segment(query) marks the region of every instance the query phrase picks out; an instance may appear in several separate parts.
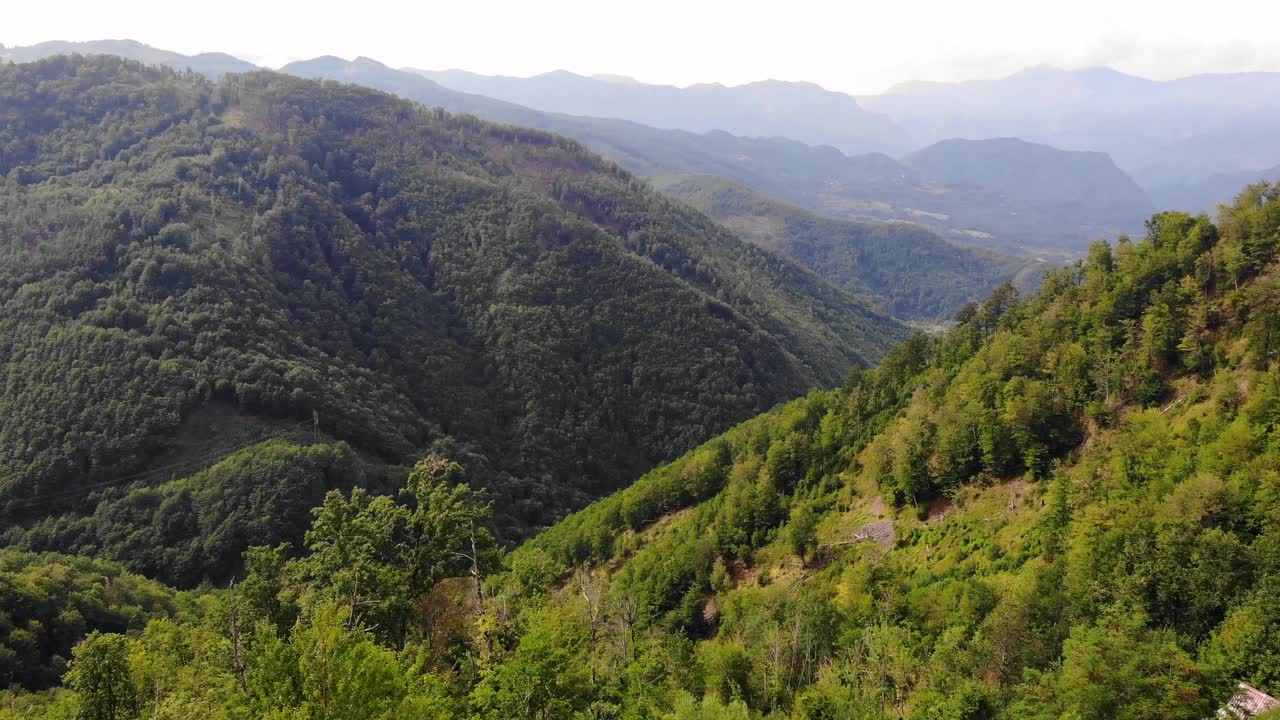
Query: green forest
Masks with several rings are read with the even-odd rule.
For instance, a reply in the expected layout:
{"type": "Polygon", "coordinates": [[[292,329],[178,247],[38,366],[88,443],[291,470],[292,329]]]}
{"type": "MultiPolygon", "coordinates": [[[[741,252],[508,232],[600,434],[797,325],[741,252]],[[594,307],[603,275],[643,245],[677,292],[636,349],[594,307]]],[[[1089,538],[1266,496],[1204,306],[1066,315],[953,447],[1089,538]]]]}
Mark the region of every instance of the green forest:
{"type": "Polygon", "coordinates": [[[16,686],[0,705],[12,717],[531,718],[1205,718],[1223,704],[1240,680],[1274,691],[1280,683],[1280,345],[1280,190],[1265,185],[1248,188],[1217,220],[1169,212],[1151,218],[1145,239],[1096,243],[1085,261],[1049,274],[1038,294],[1022,299],[1008,286],[960,312],[956,329],[942,337],[913,336],[871,370],[854,370],[840,389],[805,396],[742,424],[503,555],[490,530],[490,500],[461,482],[465,468],[439,454],[423,457],[394,494],[330,490],[314,510],[300,544],[254,545],[231,586],[177,592],[106,562],[12,551],[2,556],[5,679],[16,686]]]}
{"type": "Polygon", "coordinates": [[[654,179],[655,186],[701,211],[747,240],[797,260],[838,286],[863,298],[874,306],[905,320],[948,321],[968,302],[982,299],[1003,282],[1012,282],[1020,288],[1033,287],[1045,265],[1034,259],[1015,257],[949,243],[932,231],[909,222],[869,223],[828,218],[753,191],[739,183],[722,177],[673,175],[654,179]]]}
{"type": "Polygon", "coordinates": [[[1251,185],[1213,218],[1171,211],[1150,217],[1143,237],[1096,241],[1080,261],[1047,271],[1033,293],[1006,283],[958,310],[946,334],[910,334],[807,270],[743,241],[564,139],[420,109],[380,93],[259,73],[211,82],[115,60],[59,58],[0,70],[0,118],[0,333],[6,372],[0,403],[0,472],[5,514],[0,580],[0,719],[543,720],[980,720],[1141,720],[1213,718],[1242,682],[1280,694],[1280,185],[1251,185]]]}
{"type": "Polygon", "coordinates": [[[434,450],[466,462],[469,483],[491,490],[502,543],[511,544],[739,422],[817,386],[837,386],[850,367],[876,363],[907,329],[795,263],[751,245],[567,139],[422,108],[376,91],[261,72],[210,80],[109,57],[65,57],[0,67],[0,501],[6,545],[94,554],[183,587],[226,581],[249,544],[300,541],[308,510],[330,489],[399,487],[413,462],[434,450]],[[324,445],[310,450],[254,445],[263,439],[324,445]]]}

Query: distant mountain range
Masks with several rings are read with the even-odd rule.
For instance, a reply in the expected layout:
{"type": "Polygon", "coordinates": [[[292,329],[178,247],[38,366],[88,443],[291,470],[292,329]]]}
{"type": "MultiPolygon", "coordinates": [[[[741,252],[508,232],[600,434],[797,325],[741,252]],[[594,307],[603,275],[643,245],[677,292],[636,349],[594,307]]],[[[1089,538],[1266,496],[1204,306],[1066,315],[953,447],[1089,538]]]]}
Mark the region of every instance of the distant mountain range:
{"type": "Polygon", "coordinates": [[[632,170],[645,175],[712,174],[732,178],[756,190],[831,216],[863,221],[909,221],[940,230],[954,240],[1007,249],[1027,248],[1044,249],[1081,248],[1090,240],[1124,231],[1137,231],[1153,207],[1140,189],[1105,157],[1096,153],[1072,153],[1010,139],[942,144],[898,161],[881,152],[849,156],[830,146],[813,146],[784,138],[745,138],[717,130],[705,133],[660,129],[628,121],[545,113],[491,98],[451,90],[421,75],[397,70],[365,57],[352,61],[326,57],[285,65],[283,72],[309,78],[326,78],[370,86],[454,112],[469,112],[489,120],[539,128],[572,137],[632,170]],[[1108,201],[1096,210],[1077,201],[1094,195],[1094,188],[1107,190],[1108,201]],[[960,157],[973,157],[975,153],[1001,165],[982,168],[960,157]],[[932,175],[935,167],[945,172],[945,177],[932,175]]]}
{"type": "Polygon", "coordinates": [[[904,158],[903,164],[919,173],[924,182],[950,187],[979,188],[998,195],[1008,203],[1011,213],[1022,207],[1032,207],[1062,217],[1092,218],[1099,232],[1129,223],[1135,212],[1155,209],[1145,192],[1104,153],[1063,150],[1014,138],[994,138],[978,140],[951,139],[937,142],[904,158]]]}
{"type": "Polygon", "coordinates": [[[896,155],[943,140],[1015,137],[1064,149],[1105,152],[1163,208],[1186,202],[1199,209],[1227,199],[1240,187],[1201,182],[1214,175],[1276,180],[1272,168],[1280,162],[1280,137],[1273,130],[1280,122],[1280,73],[1203,74],[1171,81],[1154,81],[1103,67],[1067,70],[1038,65],[1005,78],[952,83],[918,82],[900,84],[881,94],[853,97],[805,83],[761,82],[735,87],[704,85],[679,88],[556,72],[525,78],[478,75],[456,70],[419,72],[450,88],[506,100],[541,110],[627,119],[659,127],[700,131],[719,129],[739,135],[790,138],[817,145],[827,144],[851,154],[873,151],[896,155]]]}
{"type": "MultiPolygon", "coordinates": [[[[1253,179],[1277,179],[1270,169],[1280,163],[1280,135],[1274,131],[1280,123],[1280,73],[1209,74],[1162,82],[1128,75],[1106,67],[1069,70],[1034,67],[1005,78],[954,83],[906,83],[881,94],[857,98],[864,108],[888,114],[921,145],[949,138],[1011,136],[1064,148],[1107,152],[1164,206],[1173,200],[1186,202],[1186,195],[1168,191],[1186,187],[1212,175],[1243,172],[1253,179]]],[[[1227,196],[1207,197],[1193,201],[1198,205],[1226,200],[1227,196]]]]}
{"type": "MultiPolygon", "coordinates": [[[[567,135],[640,175],[719,175],[808,210],[855,221],[908,221],[934,229],[951,241],[1036,252],[1077,252],[1093,239],[1141,230],[1144,218],[1155,209],[1209,210],[1247,182],[1276,177],[1280,146],[1271,129],[1280,118],[1280,74],[1214,75],[1160,83],[1102,68],[1076,71],[1037,67],[1003,79],[962,83],[908,83],[877,96],[852,97],[810,84],[769,81],[734,87],[703,85],[681,88],[640,83],[630,78],[554,72],[529,78],[493,77],[458,71],[397,70],[369,58],[323,57],[287,65],[283,71],[305,77],[333,79],[383,89],[428,106],[567,135]]],[[[21,61],[66,52],[107,53],[213,75],[252,69],[253,65],[219,53],[187,57],[126,40],[88,43],[47,43],[26,48],[0,49],[0,58],[21,61]]]]}
{"type": "Polygon", "coordinates": [[[527,78],[480,75],[460,70],[429,71],[406,68],[453,90],[500,99],[542,111],[594,117],[625,119],[659,128],[703,132],[718,130],[749,137],[786,137],[813,145],[830,145],[850,155],[872,151],[896,153],[911,150],[912,144],[906,133],[889,118],[863,109],[851,95],[826,90],[815,84],[769,80],[731,87],[718,84],[697,84],[685,88],[639,83],[629,78],[587,77],[560,70],[527,78]]]}

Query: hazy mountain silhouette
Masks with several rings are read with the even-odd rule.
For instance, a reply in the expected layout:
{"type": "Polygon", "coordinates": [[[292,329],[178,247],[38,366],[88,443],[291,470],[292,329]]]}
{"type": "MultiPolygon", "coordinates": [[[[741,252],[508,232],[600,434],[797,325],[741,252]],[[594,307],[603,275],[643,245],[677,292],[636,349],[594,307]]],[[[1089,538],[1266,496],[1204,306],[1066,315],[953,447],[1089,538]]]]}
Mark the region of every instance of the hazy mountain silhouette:
{"type": "Polygon", "coordinates": [[[825,90],[814,83],[768,80],[736,86],[704,83],[683,88],[643,83],[615,76],[586,77],[562,70],[526,78],[480,75],[459,70],[431,71],[411,69],[449,88],[517,103],[537,110],[587,116],[625,119],[660,128],[707,132],[715,129],[750,137],[786,137],[817,145],[830,145],[850,154],[872,151],[899,152],[910,149],[910,140],[889,118],[863,109],[851,95],[825,90]]]}
{"type": "Polygon", "coordinates": [[[905,83],[882,94],[858,98],[864,107],[888,114],[921,143],[945,139],[1013,136],[1062,148],[1107,152],[1162,204],[1170,198],[1161,189],[1194,182],[1215,174],[1261,171],[1280,163],[1280,135],[1273,130],[1280,122],[1280,73],[1205,74],[1164,82],[1128,75],[1106,67],[1066,70],[1039,65],[1001,79],[948,83],[905,83]]]}
{"type": "Polygon", "coordinates": [[[166,66],[178,70],[188,69],[214,78],[228,73],[244,72],[257,69],[256,65],[225,53],[203,53],[191,56],[152,47],[134,40],[122,39],[79,42],[52,41],[24,47],[0,48],[0,59],[12,62],[30,62],[61,54],[105,54],[128,58],[152,65],[166,66]]]}
{"type": "MultiPolygon", "coordinates": [[[[814,145],[793,137],[750,137],[719,130],[700,132],[659,128],[629,120],[545,112],[501,99],[451,89],[416,72],[397,70],[372,59],[325,56],[286,65],[285,73],[355,83],[391,92],[428,106],[566,135],[641,175],[710,174],[728,177],[774,197],[835,217],[866,221],[905,220],[928,226],[955,240],[1001,248],[1078,249],[1097,236],[1138,229],[1152,206],[1113,165],[1095,152],[1090,163],[1064,151],[1011,140],[969,149],[1000,147],[1002,151],[979,153],[976,164],[944,160],[967,145],[944,145],[920,151],[901,162],[883,153],[844,154],[834,144],[814,145]],[[1095,206],[1078,200],[1089,197],[1102,200],[1095,206]]],[[[700,85],[685,89],[646,85],[617,76],[588,78],[567,73],[551,73],[534,85],[517,78],[489,78],[453,71],[441,74],[454,83],[501,84],[537,103],[540,85],[561,103],[586,86],[618,95],[617,109],[636,93],[651,93],[654,105],[670,104],[673,113],[692,118],[703,108],[758,131],[797,116],[793,131],[804,136],[804,126],[839,135],[874,114],[862,110],[852,98],[807,84],[766,82],[732,88],[700,85]]],[[[220,53],[188,57],[127,40],[85,43],[46,43],[38,46],[0,50],[0,55],[19,62],[62,52],[105,53],[176,68],[190,68],[209,75],[252,69],[254,65],[220,53]]],[[[1074,83],[1074,94],[1142,80],[1100,70],[1101,80],[1074,83]]],[[[1045,87],[1042,77],[1056,71],[1034,70],[1021,75],[1028,88],[1045,87]]],[[[929,92],[949,86],[927,85],[929,92]]]]}
{"type": "Polygon", "coordinates": [[[1073,153],[1015,140],[1004,140],[973,148],[999,147],[1001,152],[987,153],[987,169],[945,159],[969,145],[948,144],[923,150],[905,164],[881,152],[848,156],[832,146],[812,146],[787,138],[747,138],[720,131],[703,133],[660,129],[628,121],[546,113],[488,97],[454,91],[416,73],[396,70],[366,57],[347,62],[330,56],[289,64],[283,71],[305,77],[333,79],[371,86],[454,112],[470,112],[489,120],[534,127],[570,136],[634,171],[651,176],[674,174],[713,174],[733,178],[751,188],[828,215],[861,221],[910,221],[940,230],[955,240],[1002,248],[1077,249],[1101,235],[1138,230],[1152,205],[1128,177],[1100,153],[1073,153]],[[1092,188],[1120,188],[1100,215],[1076,200],[1089,195],[1092,188]],[[992,181],[1009,178],[1004,186],[992,181]]]}

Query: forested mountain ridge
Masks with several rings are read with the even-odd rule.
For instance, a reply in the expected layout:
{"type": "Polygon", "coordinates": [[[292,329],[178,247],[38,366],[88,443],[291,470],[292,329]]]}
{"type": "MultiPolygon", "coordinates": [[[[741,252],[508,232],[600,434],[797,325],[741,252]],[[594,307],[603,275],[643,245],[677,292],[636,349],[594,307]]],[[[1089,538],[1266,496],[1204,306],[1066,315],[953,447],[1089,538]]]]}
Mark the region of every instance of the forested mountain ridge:
{"type": "Polygon", "coordinates": [[[965,303],[985,297],[999,284],[1014,280],[1024,288],[1034,284],[1046,266],[1034,260],[1022,260],[948,243],[931,231],[911,223],[860,223],[824,217],[755,192],[726,178],[711,176],[659,176],[652,181],[660,190],[689,204],[738,233],[740,237],[792,257],[844,289],[864,297],[895,316],[909,320],[951,320],[965,303]]]}
{"type": "MultiPolygon", "coordinates": [[[[257,547],[246,555],[247,574],[233,590],[204,592],[189,610],[158,593],[128,634],[91,634],[75,648],[63,690],[5,693],[0,717],[41,718],[122,706],[124,717],[159,718],[195,706],[207,717],[445,718],[882,719],[1201,719],[1215,715],[1242,681],[1274,694],[1280,687],[1280,188],[1262,185],[1248,188],[1217,220],[1171,212],[1152,217],[1142,241],[1097,242],[1081,262],[1050,273],[1038,293],[1022,300],[1007,286],[959,314],[957,327],[943,337],[913,336],[870,371],[853,371],[841,389],[814,393],[746,422],[536,536],[500,562],[485,531],[485,504],[457,482],[462,469],[437,455],[416,464],[400,499],[331,491],[316,511],[303,548],[257,547]]],[[[47,648],[94,625],[60,617],[9,636],[9,653],[38,649],[48,669],[66,662],[47,648]]],[[[0,572],[32,578],[67,561],[18,555],[0,559],[0,572]]],[[[145,584],[129,578],[130,603],[145,584]]]]}
{"type": "MultiPolygon", "coordinates": [[[[144,471],[150,484],[200,468],[191,461],[165,475],[166,458],[185,460],[318,417],[322,438],[352,445],[306,464],[319,491],[355,466],[405,463],[442,442],[471,457],[472,481],[493,491],[508,540],[612,489],[733,422],[817,386],[837,384],[851,365],[874,363],[905,330],[794,263],[744,242],[567,139],[428,110],[376,91],[267,73],[229,76],[219,83],[107,57],[62,57],[0,67],[0,343],[6,381],[0,394],[0,495],[11,522],[112,500],[117,519],[155,509],[167,495],[131,497],[119,482],[144,471]]],[[[78,527],[40,533],[46,547],[129,547],[124,537],[85,539],[78,527]]],[[[232,471],[244,496],[211,513],[260,512],[285,499],[254,496],[250,476],[232,471]]],[[[181,520],[199,494],[175,492],[167,532],[189,532],[181,520]]],[[[239,543],[234,527],[218,542],[239,543]]]]}
{"type": "MultiPolygon", "coordinates": [[[[849,156],[830,145],[812,145],[786,136],[749,137],[716,130],[703,133],[654,127],[627,120],[544,112],[495,98],[454,90],[414,72],[397,70],[364,56],[352,61],[326,56],[288,64],[281,71],[305,77],[331,79],[374,87],[432,107],[472,114],[487,120],[541,129],[570,137],[634,172],[650,177],[672,174],[713,174],[731,178],[762,192],[826,215],[860,221],[907,221],[925,225],[955,240],[1004,250],[1076,253],[1097,237],[1137,231],[1151,208],[1146,201],[1123,203],[1133,194],[1120,192],[1105,211],[1077,203],[1064,208],[1060,192],[1072,197],[1092,187],[1116,187],[1115,169],[1092,165],[1081,168],[1076,152],[1036,152],[1031,144],[1014,144],[1006,153],[988,157],[992,170],[946,180],[929,176],[879,151],[849,156]],[[1012,162],[1007,171],[1019,178],[1014,192],[984,186],[977,178],[1001,178],[1004,160],[1012,162]],[[1030,174],[1020,171],[1033,159],[1044,171],[1030,174]]],[[[108,52],[150,63],[199,70],[202,56],[188,57],[128,41],[107,41],[100,43],[51,43],[6,51],[13,57],[38,58],[60,49],[108,52]]],[[[204,71],[214,75],[224,71],[216,67],[204,71]]]]}
{"type": "MultiPolygon", "coordinates": [[[[923,225],[957,240],[1004,250],[1062,251],[1077,252],[1097,237],[1138,230],[1152,206],[1115,165],[1079,161],[1094,154],[1068,152],[1015,141],[999,143],[1001,153],[987,155],[993,168],[942,162],[946,175],[932,176],[933,164],[922,171],[880,152],[849,156],[830,146],[812,146],[787,138],[750,138],[715,130],[704,134],[655,128],[621,120],[546,113],[487,97],[454,91],[413,73],[395,70],[367,57],[351,61],[326,57],[289,64],[282,71],[306,77],[334,79],[376,87],[431,106],[475,114],[486,119],[544,129],[576,139],[635,172],[653,177],[675,174],[714,174],[738,180],[755,190],[829,216],[860,221],[908,221],[923,225]],[[1098,212],[1078,202],[1064,204],[1063,194],[1074,199],[1095,187],[1124,189],[1108,196],[1098,212]],[[1013,184],[1003,180],[1006,173],[1017,179],[1013,184]]],[[[925,148],[921,158],[952,156],[957,148],[941,143],[938,148],[925,148]]],[[[973,148],[988,148],[987,143],[974,143],[973,148]]]]}

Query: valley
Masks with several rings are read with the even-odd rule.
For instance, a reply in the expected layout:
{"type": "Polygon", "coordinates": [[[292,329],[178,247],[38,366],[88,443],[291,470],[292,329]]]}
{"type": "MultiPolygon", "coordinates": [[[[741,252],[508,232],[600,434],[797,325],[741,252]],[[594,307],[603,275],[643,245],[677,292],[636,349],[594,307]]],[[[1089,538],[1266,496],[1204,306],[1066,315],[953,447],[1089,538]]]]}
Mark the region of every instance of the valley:
{"type": "MultiPolygon", "coordinates": [[[[707,62],[675,52],[706,8],[687,7],[655,36],[635,13],[626,38],[596,19],[565,35],[572,13],[486,8],[513,28],[448,23],[471,8],[387,11],[375,1],[334,41],[315,6],[255,55],[205,51],[166,20],[178,52],[130,39],[0,44],[0,720],[1114,720],[1280,719],[1280,205],[1274,72],[1213,72],[1155,80],[1108,67],[1043,65],[973,77],[953,46],[928,47],[928,24],[842,25],[846,89],[883,54],[948,59],[960,80],[897,83],[881,93],[841,92],[805,80],[653,83],[621,74],[537,70],[552,56],[598,60],[639,40],[649,78],[707,62]],[[487,71],[424,69],[455,55],[487,71]],[[350,52],[359,36],[388,63],[350,52]]],[[[739,66],[765,55],[789,78],[798,66],[834,78],[812,22],[789,54],[771,42],[741,56],[730,36],[757,21],[740,12],[695,37],[739,66]]],[[[956,42],[976,47],[991,27],[956,21],[956,42]]],[[[251,46],[267,7],[231,41],[251,46]]],[[[1250,55],[1239,43],[1218,46],[1220,59],[1250,55]]],[[[781,28],[799,8],[769,16],[781,28]]]]}

